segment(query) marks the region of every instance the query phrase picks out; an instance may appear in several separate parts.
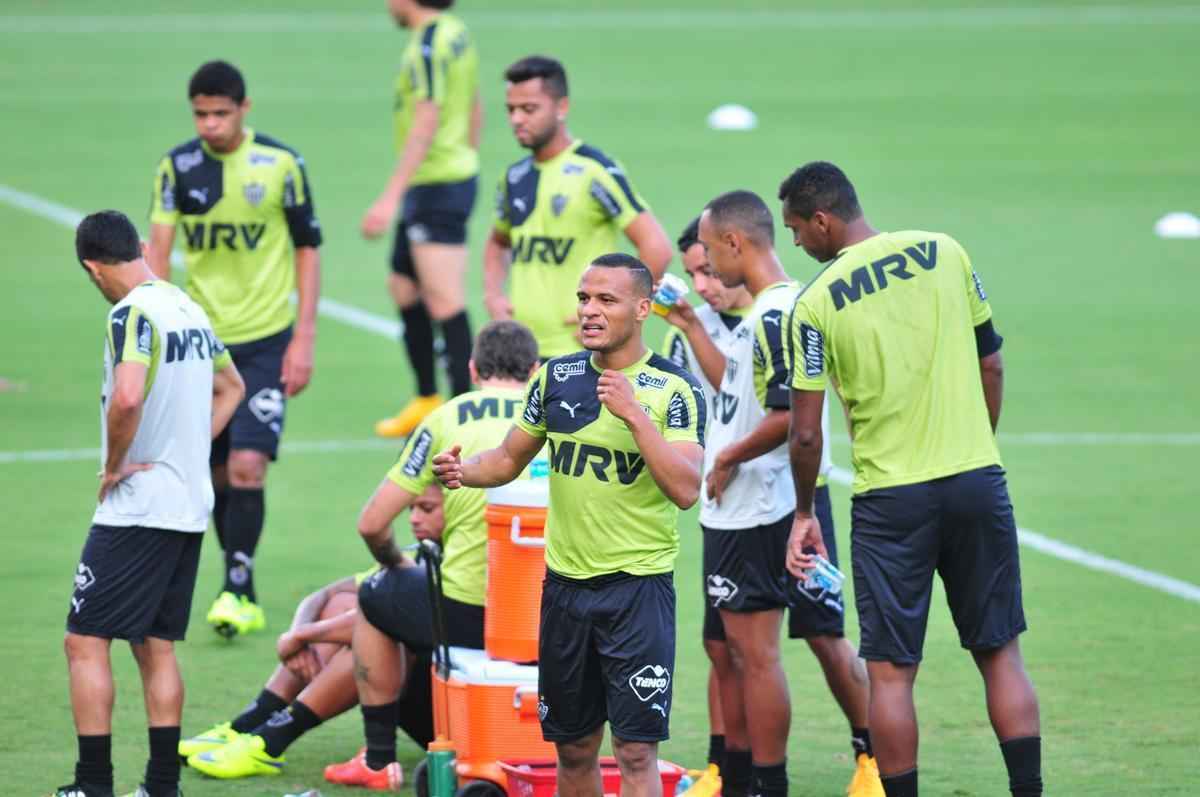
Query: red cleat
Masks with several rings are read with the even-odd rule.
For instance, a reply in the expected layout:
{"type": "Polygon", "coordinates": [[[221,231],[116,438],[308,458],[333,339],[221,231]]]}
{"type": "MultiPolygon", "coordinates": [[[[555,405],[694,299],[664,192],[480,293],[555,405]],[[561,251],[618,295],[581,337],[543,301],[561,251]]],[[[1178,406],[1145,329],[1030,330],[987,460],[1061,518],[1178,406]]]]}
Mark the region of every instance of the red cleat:
{"type": "Polygon", "coordinates": [[[366,765],[366,749],[362,748],[352,759],[343,763],[328,765],[324,771],[324,777],[328,782],[340,785],[362,787],[370,790],[383,791],[399,791],[403,783],[403,772],[399,762],[392,762],[381,770],[374,770],[366,765]]]}

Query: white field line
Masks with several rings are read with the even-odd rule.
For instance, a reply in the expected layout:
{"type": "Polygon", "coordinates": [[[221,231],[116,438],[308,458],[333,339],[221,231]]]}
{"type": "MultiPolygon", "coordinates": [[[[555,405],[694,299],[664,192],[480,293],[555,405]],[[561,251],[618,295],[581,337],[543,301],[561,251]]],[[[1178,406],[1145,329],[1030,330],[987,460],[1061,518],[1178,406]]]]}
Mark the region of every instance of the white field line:
{"type": "MultiPolygon", "coordinates": [[[[1018,529],[1021,543],[1036,550],[1099,572],[1111,574],[1192,602],[1200,603],[1200,586],[1102,556],[1027,529],[1018,529]]],[[[83,216],[79,212],[53,202],[0,185],[0,200],[69,227],[74,227],[83,216]]],[[[98,459],[99,449],[56,450],[0,452],[0,464],[98,459]]],[[[324,441],[284,444],[284,451],[298,453],[330,452],[394,448],[397,444],[376,440],[355,441],[324,441]]],[[[336,303],[344,314],[335,317],[347,324],[372,333],[395,337],[394,322],[360,309],[336,303]]],[[[850,485],[854,479],[849,471],[836,466],[829,476],[839,484],[850,485]]],[[[1063,440],[1047,440],[1045,445],[1064,445],[1063,440]]],[[[1154,443],[1160,442],[1157,436],[1151,435],[1154,443]]],[[[1197,435],[1181,435],[1185,440],[1197,435]]],[[[1099,438],[1103,435],[1093,435],[1085,437],[1099,438]]]]}
{"type": "MultiPolygon", "coordinates": [[[[1163,26],[1200,23],[1200,9],[1195,6],[1148,6],[1131,4],[1115,6],[1084,6],[1075,8],[997,7],[946,9],[887,9],[872,11],[836,10],[717,10],[599,9],[472,11],[467,19],[472,28],[501,30],[564,29],[678,30],[787,29],[793,30],[954,28],[958,29],[1125,26],[1163,26]]],[[[241,33],[393,33],[395,28],[383,12],[274,13],[95,15],[0,15],[0,34],[241,33]]]]}
{"type": "MultiPolygon", "coordinates": [[[[294,441],[284,441],[281,445],[282,453],[292,455],[370,451],[375,450],[391,450],[398,453],[402,442],[377,439],[356,440],[294,441]]],[[[0,465],[47,462],[60,462],[99,461],[100,449],[96,448],[80,449],[37,450],[19,451],[0,451],[0,465]]]]}

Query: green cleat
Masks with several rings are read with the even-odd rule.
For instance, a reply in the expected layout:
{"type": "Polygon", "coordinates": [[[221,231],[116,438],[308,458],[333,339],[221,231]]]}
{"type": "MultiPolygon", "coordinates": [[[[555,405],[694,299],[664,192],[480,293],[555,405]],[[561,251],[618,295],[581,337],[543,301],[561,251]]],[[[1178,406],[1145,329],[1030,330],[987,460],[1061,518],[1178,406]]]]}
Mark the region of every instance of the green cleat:
{"type": "Polygon", "coordinates": [[[249,629],[242,608],[242,604],[238,597],[231,592],[225,591],[219,595],[210,608],[206,616],[206,620],[214,629],[217,633],[226,638],[232,638],[237,635],[246,633],[249,629]]]}
{"type": "MultiPolygon", "coordinates": [[[[134,792],[122,796],[124,797],[150,797],[149,792],[145,789],[144,785],[139,785],[138,789],[134,792]]],[[[179,788],[177,788],[173,793],[172,797],[183,797],[183,791],[179,788]]]]}
{"type": "Polygon", "coordinates": [[[246,596],[241,596],[239,600],[239,610],[242,620],[242,624],[240,632],[243,634],[264,629],[266,625],[265,620],[265,614],[260,605],[250,601],[246,596]]]}
{"type": "Polygon", "coordinates": [[[265,742],[261,736],[249,734],[241,734],[236,740],[213,750],[191,756],[188,760],[189,766],[208,776],[221,779],[235,779],[262,775],[271,776],[280,774],[285,761],[283,756],[275,757],[265,753],[265,742]]]}
{"type": "Polygon", "coordinates": [[[180,741],[178,748],[178,755],[183,759],[221,747],[237,739],[240,734],[232,730],[230,722],[225,722],[214,726],[198,735],[180,741]]]}

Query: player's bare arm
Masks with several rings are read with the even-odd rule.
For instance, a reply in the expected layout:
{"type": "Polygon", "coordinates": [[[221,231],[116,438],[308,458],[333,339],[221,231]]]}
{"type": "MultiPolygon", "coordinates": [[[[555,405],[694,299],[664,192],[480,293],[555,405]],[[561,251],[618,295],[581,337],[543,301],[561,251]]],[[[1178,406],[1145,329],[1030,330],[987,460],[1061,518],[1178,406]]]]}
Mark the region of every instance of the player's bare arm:
{"type": "Polygon", "coordinates": [[[800,578],[812,565],[812,555],[804,550],[810,548],[827,557],[819,522],[813,511],[817,480],[819,475],[823,441],[821,419],[825,397],[824,391],[809,391],[792,388],[791,396],[789,453],[797,502],[793,527],[789,538],[786,565],[789,572],[800,578]]]}
{"type": "Polygon", "coordinates": [[[461,446],[456,446],[435,456],[432,461],[432,468],[435,475],[448,490],[463,487],[487,488],[506,484],[517,478],[525,469],[544,445],[544,439],[534,436],[515,426],[510,429],[500,447],[485,451],[464,462],[461,458],[461,446]]]}
{"type": "Polygon", "coordinates": [[[159,224],[151,224],[150,239],[145,252],[145,260],[158,279],[170,280],[170,258],[176,231],[175,225],[159,224]]]}
{"type": "Polygon", "coordinates": [[[483,258],[485,305],[491,320],[507,320],[512,318],[513,308],[512,303],[506,292],[506,284],[511,263],[511,240],[507,234],[494,228],[485,243],[483,258]]]}
{"type": "Polygon", "coordinates": [[[1003,393],[1003,363],[1000,351],[996,351],[980,359],[980,374],[991,426],[994,433],[997,430],[1001,412],[1003,393]]]}
{"type": "Polygon", "coordinates": [[[788,410],[776,409],[769,412],[752,432],[741,439],[731,444],[718,453],[705,479],[708,496],[719,504],[725,489],[735,474],[737,466],[774,450],[787,441],[790,419],[788,410]]]}
{"type": "Polygon", "coordinates": [[[673,255],[671,243],[661,225],[651,212],[643,211],[631,221],[624,231],[626,236],[637,249],[639,258],[650,270],[656,284],[664,275],[673,255]]]}
{"type": "Polygon", "coordinates": [[[245,386],[240,374],[235,365],[230,361],[222,368],[213,373],[213,388],[211,432],[213,439],[217,438],[225,428],[233,416],[245,393],[245,386]]]}
{"type": "Polygon", "coordinates": [[[283,359],[281,378],[287,397],[296,396],[308,386],[313,370],[313,355],[316,333],[316,321],[320,290],[320,256],[317,247],[296,247],[295,254],[296,288],[297,292],[297,315],[292,339],[288,346],[283,359]]]}
{"type": "Polygon", "coordinates": [[[153,463],[130,463],[125,461],[141,419],[148,368],[144,364],[136,362],[120,362],[114,368],[114,385],[106,411],[107,437],[107,455],[103,470],[99,473],[101,482],[98,497],[100,503],[122,481],[134,473],[151,469],[153,463]]]}
{"type": "Polygon", "coordinates": [[[365,214],[361,224],[361,232],[366,239],[374,239],[387,232],[395,217],[412,178],[426,157],[438,128],[440,113],[438,104],[428,99],[415,103],[413,121],[404,145],[403,152],[384,190],[365,214]]]}
{"type": "Polygon", "coordinates": [[[469,125],[468,141],[473,149],[478,150],[481,144],[482,132],[484,121],[484,112],[478,91],[473,101],[469,125]]]}
{"type": "Polygon", "coordinates": [[[600,376],[597,386],[597,394],[603,406],[627,425],[654,481],[668,498],[682,509],[690,508],[699,498],[703,450],[699,444],[683,442],[668,442],[637,402],[628,378],[620,371],[606,370],[600,376]]]}
{"type": "Polygon", "coordinates": [[[712,385],[720,385],[723,379],[726,366],[726,358],[712,340],[692,306],[684,299],[680,297],[674,307],[670,309],[666,317],[667,322],[680,329],[685,335],[706,380],[712,385]]]}
{"type": "Polygon", "coordinates": [[[410,507],[419,497],[397,485],[385,477],[362,510],[358,522],[358,532],[379,565],[390,568],[411,565],[411,560],[404,556],[395,539],[392,524],[395,518],[410,507]]]}

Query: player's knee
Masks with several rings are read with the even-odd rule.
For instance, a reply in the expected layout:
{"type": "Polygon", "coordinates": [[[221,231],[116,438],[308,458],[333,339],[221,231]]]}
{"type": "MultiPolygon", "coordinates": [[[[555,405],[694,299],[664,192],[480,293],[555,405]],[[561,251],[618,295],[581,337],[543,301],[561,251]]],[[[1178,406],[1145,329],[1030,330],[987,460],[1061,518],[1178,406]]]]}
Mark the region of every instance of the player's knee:
{"type": "Polygon", "coordinates": [[[432,319],[436,321],[443,321],[456,315],[465,309],[463,297],[455,292],[450,292],[440,289],[436,291],[429,291],[423,294],[422,298],[432,319]]]}
{"type": "Polygon", "coordinates": [[[388,278],[388,289],[396,305],[402,309],[406,309],[417,303],[420,299],[416,283],[406,275],[390,274],[388,278]]]}
{"type": "Polygon", "coordinates": [[[227,467],[229,483],[235,488],[252,489],[260,488],[264,485],[267,468],[268,458],[264,453],[253,450],[245,449],[231,452],[227,467]]]}
{"type": "Polygon", "coordinates": [[[622,770],[626,772],[644,772],[657,766],[657,745],[650,743],[624,740],[614,735],[612,740],[614,753],[622,770]]]}
{"type": "Polygon", "coordinates": [[[347,612],[355,610],[358,604],[355,592],[340,592],[330,596],[319,615],[318,619],[322,620],[333,619],[347,612]]]}
{"type": "Polygon", "coordinates": [[[558,765],[564,769],[575,773],[586,772],[598,765],[598,752],[590,742],[590,738],[575,742],[557,743],[556,748],[558,765]]]}
{"type": "Polygon", "coordinates": [[[814,655],[823,666],[837,663],[853,655],[853,651],[845,638],[827,635],[806,637],[805,641],[814,655]]]}
{"type": "Polygon", "coordinates": [[[76,663],[90,660],[107,653],[107,641],[100,638],[67,632],[64,637],[64,651],[69,663],[76,663]]]}

